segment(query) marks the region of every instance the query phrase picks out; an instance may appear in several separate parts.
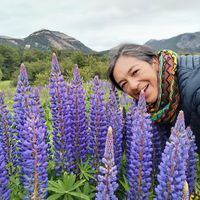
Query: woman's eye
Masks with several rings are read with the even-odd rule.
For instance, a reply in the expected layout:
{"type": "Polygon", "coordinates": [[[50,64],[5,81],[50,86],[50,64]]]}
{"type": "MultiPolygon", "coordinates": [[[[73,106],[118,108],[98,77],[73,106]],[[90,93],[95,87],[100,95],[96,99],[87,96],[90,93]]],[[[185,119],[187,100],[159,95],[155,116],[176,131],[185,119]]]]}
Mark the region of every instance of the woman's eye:
{"type": "Polygon", "coordinates": [[[120,87],[123,89],[126,84],[126,82],[122,83],[120,87]]]}
{"type": "Polygon", "coordinates": [[[133,71],[131,75],[132,75],[132,76],[136,74],[139,70],[134,70],[136,71],[133,71]]]}

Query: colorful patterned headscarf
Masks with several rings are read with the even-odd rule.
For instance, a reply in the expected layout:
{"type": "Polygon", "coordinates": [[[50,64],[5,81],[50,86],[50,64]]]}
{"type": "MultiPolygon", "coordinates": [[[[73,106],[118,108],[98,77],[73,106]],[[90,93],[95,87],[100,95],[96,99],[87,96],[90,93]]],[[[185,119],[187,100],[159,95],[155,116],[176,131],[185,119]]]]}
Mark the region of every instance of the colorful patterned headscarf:
{"type": "Polygon", "coordinates": [[[174,121],[177,113],[176,111],[180,101],[179,89],[178,88],[176,73],[177,67],[177,54],[174,52],[170,50],[163,50],[158,53],[159,57],[160,66],[159,75],[159,95],[157,100],[156,103],[148,105],[148,111],[151,115],[152,120],[156,122],[170,122],[170,123],[174,121]]]}

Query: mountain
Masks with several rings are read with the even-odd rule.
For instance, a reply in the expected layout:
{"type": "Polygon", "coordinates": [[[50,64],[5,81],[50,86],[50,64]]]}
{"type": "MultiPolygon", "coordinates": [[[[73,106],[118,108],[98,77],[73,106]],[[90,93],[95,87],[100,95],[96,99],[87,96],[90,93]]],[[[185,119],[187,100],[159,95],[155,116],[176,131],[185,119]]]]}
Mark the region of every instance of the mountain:
{"type": "Polygon", "coordinates": [[[197,32],[193,33],[187,33],[181,34],[177,36],[167,39],[159,40],[155,40],[153,39],[146,42],[145,45],[149,46],[154,49],[157,50],[166,49],[170,49],[177,52],[185,52],[189,53],[200,52],[200,32],[197,32]]]}
{"type": "Polygon", "coordinates": [[[13,38],[4,36],[0,36],[0,44],[5,44],[13,47],[30,48],[34,48],[42,50],[50,50],[51,47],[61,50],[74,50],[81,51],[84,53],[92,53],[96,51],[94,51],[76,39],[63,33],[56,31],[51,31],[46,29],[42,29],[31,34],[27,37],[22,39],[13,38]]]}
{"type": "MultiPolygon", "coordinates": [[[[0,44],[5,44],[13,47],[28,48],[34,48],[42,50],[47,51],[51,49],[51,47],[56,48],[60,50],[75,50],[80,51],[84,53],[97,53],[85,45],[76,39],[63,33],[56,31],[51,31],[46,29],[42,29],[31,34],[27,37],[22,39],[8,37],[6,36],[0,36],[0,44]]],[[[152,39],[146,42],[145,45],[149,46],[156,50],[166,49],[170,49],[177,52],[191,53],[196,52],[200,52],[200,32],[197,32],[193,33],[187,33],[181,34],[171,38],[167,39],[158,40],[152,39]]],[[[103,54],[110,52],[115,48],[112,48],[112,49],[104,51],[98,53],[103,54]]]]}

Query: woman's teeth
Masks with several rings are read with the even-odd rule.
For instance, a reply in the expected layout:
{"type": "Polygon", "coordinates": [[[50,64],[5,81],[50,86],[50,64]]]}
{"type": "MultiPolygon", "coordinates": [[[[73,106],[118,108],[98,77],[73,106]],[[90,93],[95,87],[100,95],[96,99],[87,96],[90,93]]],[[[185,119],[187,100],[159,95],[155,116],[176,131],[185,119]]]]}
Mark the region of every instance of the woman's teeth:
{"type": "Polygon", "coordinates": [[[148,87],[148,85],[143,89],[144,91],[145,92],[148,87]]]}

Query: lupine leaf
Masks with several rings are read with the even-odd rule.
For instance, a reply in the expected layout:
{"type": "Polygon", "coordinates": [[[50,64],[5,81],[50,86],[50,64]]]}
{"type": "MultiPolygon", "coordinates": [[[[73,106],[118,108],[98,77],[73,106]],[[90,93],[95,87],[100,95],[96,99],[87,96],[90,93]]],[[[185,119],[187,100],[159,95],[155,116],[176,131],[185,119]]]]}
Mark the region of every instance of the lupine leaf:
{"type": "Polygon", "coordinates": [[[66,195],[65,194],[64,200],[74,200],[74,198],[72,196],[66,195]]]}
{"type": "Polygon", "coordinates": [[[66,189],[64,183],[60,180],[58,180],[58,184],[59,188],[63,190],[64,192],[66,189]]]}
{"type": "Polygon", "coordinates": [[[65,191],[61,190],[60,191],[58,187],[48,187],[47,190],[55,192],[55,193],[64,194],[65,191]]]}
{"type": "Polygon", "coordinates": [[[62,194],[54,194],[50,196],[46,199],[49,200],[56,200],[62,196],[64,195],[62,194]]]}
{"type": "Polygon", "coordinates": [[[122,185],[126,192],[130,191],[130,188],[127,180],[125,176],[123,174],[123,181],[121,180],[119,180],[120,184],[122,185]]]}
{"type": "Polygon", "coordinates": [[[96,186],[95,188],[94,186],[89,184],[89,182],[85,182],[83,186],[83,187],[75,189],[77,190],[75,191],[80,192],[88,196],[89,196],[92,200],[94,196],[95,197],[96,186]]]}
{"type": "Polygon", "coordinates": [[[63,181],[65,186],[65,189],[68,190],[69,190],[70,187],[74,185],[72,184],[74,184],[76,179],[76,175],[64,173],[63,181]]]}
{"type": "Polygon", "coordinates": [[[89,181],[89,179],[95,179],[93,175],[92,174],[96,173],[96,170],[92,170],[90,165],[89,164],[88,165],[89,161],[88,159],[85,163],[78,164],[80,171],[80,179],[87,179],[85,180],[89,181]]]}
{"type": "Polygon", "coordinates": [[[86,180],[80,180],[82,181],[78,181],[70,188],[68,188],[68,191],[72,191],[81,186],[86,180]]]}
{"type": "Polygon", "coordinates": [[[76,175],[70,174],[65,173],[63,179],[63,181],[59,180],[57,182],[53,181],[49,181],[49,187],[46,189],[60,194],[57,196],[62,195],[60,196],[65,195],[65,197],[64,198],[68,200],[73,199],[71,196],[77,196],[83,198],[81,199],[85,199],[90,198],[86,195],[82,195],[82,191],[78,192],[76,191],[80,188],[79,187],[83,185],[83,183],[87,180],[83,179],[85,180],[76,181],[76,175]]]}
{"type": "Polygon", "coordinates": [[[87,195],[77,192],[70,192],[67,194],[71,194],[70,195],[78,197],[86,200],[90,200],[90,199],[87,195]]]}
{"type": "Polygon", "coordinates": [[[96,188],[88,183],[87,181],[84,185],[83,189],[83,193],[86,194],[92,199],[95,195],[96,188]]]}
{"type": "Polygon", "coordinates": [[[58,193],[63,193],[64,194],[65,193],[65,189],[62,187],[60,187],[60,186],[57,182],[53,181],[49,181],[49,185],[48,190],[58,193]]]}

